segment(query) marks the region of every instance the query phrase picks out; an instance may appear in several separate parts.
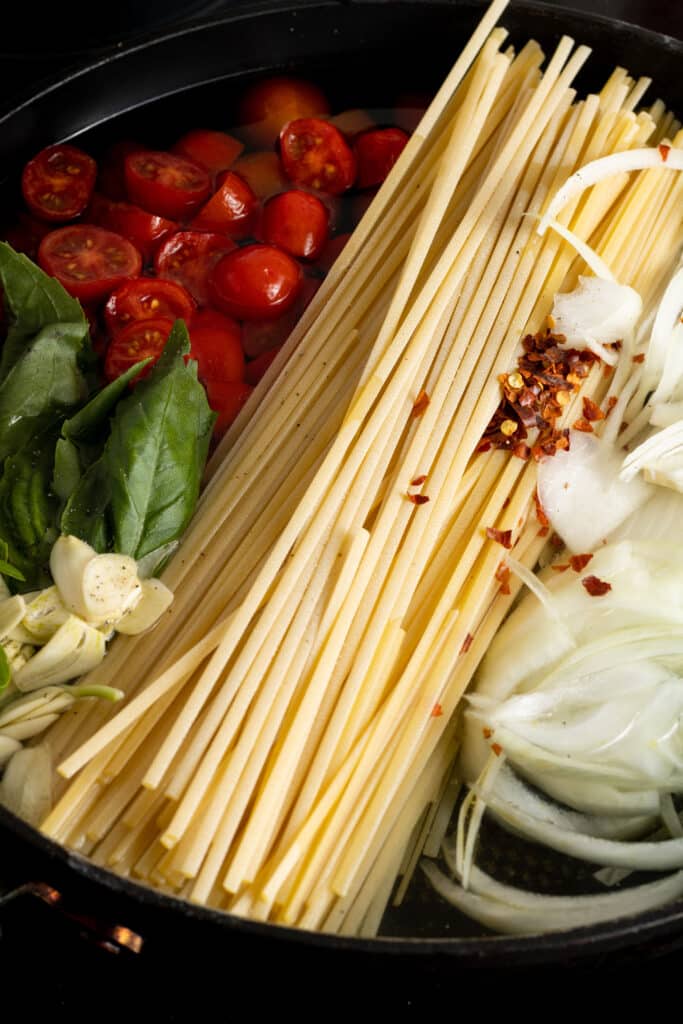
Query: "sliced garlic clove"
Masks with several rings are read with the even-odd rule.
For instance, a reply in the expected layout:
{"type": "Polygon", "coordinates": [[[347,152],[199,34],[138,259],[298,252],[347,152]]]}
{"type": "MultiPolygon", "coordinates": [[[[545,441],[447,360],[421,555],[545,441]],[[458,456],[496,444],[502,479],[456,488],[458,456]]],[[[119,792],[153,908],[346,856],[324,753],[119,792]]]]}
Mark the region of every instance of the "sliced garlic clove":
{"type": "Polygon", "coordinates": [[[21,595],[16,595],[0,602],[0,639],[6,638],[12,630],[20,624],[24,616],[26,609],[26,605],[24,599],[21,595]]]}
{"type": "Polygon", "coordinates": [[[7,736],[18,741],[25,741],[43,732],[58,720],[61,715],[57,713],[48,713],[44,715],[35,716],[28,719],[19,721],[2,729],[3,735],[7,736]]]}
{"type": "Polygon", "coordinates": [[[18,741],[6,736],[0,735],[0,767],[4,766],[13,756],[15,753],[21,749],[21,745],[18,741]]]}
{"type": "Polygon", "coordinates": [[[82,583],[85,605],[85,617],[88,621],[99,624],[114,623],[138,602],[142,593],[141,584],[137,574],[137,564],[133,558],[119,554],[97,555],[87,563],[83,570],[82,583]]]}
{"type": "Polygon", "coordinates": [[[52,764],[49,749],[43,744],[31,748],[19,749],[10,760],[0,784],[0,801],[11,811],[34,826],[39,825],[49,812],[52,805],[52,764]]]}
{"type": "Polygon", "coordinates": [[[142,591],[141,597],[133,609],[126,613],[122,619],[116,624],[116,631],[128,635],[136,635],[154,626],[157,621],[170,606],[174,596],[171,590],[158,579],[148,579],[142,581],[141,587],[142,591]]]}
{"type": "Polygon", "coordinates": [[[76,698],[63,688],[58,686],[48,686],[18,697],[6,704],[0,711],[0,732],[4,732],[6,727],[23,720],[48,713],[59,713],[71,706],[76,698]]]}
{"type": "Polygon", "coordinates": [[[45,646],[38,651],[27,663],[14,674],[14,682],[17,688],[26,692],[42,687],[66,682],[91,670],[101,662],[105,654],[106,642],[101,632],[72,615],[55,633],[45,646]]]}
{"type": "Polygon", "coordinates": [[[62,600],[57,586],[51,586],[38,593],[31,602],[26,604],[26,611],[21,624],[33,641],[42,644],[46,643],[54,634],[58,628],[65,623],[70,614],[62,600]]]}
{"type": "Polygon", "coordinates": [[[63,602],[68,610],[78,615],[87,616],[86,603],[83,587],[83,574],[87,565],[98,554],[91,546],[76,537],[61,535],[53,545],[50,557],[50,570],[63,602]]]}

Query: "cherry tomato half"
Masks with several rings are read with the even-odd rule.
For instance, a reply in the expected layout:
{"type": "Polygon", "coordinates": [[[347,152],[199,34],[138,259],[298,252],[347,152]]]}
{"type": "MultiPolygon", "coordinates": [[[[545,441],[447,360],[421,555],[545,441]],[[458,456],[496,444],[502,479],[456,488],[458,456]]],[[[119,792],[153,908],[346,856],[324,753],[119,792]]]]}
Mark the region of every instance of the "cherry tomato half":
{"type": "Polygon", "coordinates": [[[206,204],[201,208],[192,221],[191,226],[198,229],[225,233],[234,238],[245,238],[251,233],[258,207],[258,200],[247,182],[238,174],[227,170],[221,177],[221,185],[206,204]]]}
{"type": "Polygon", "coordinates": [[[239,319],[274,319],[292,307],[300,292],[302,281],[302,271],[300,265],[285,252],[273,246],[257,243],[233,251],[220,259],[213,270],[210,280],[210,291],[216,307],[239,319]]]}
{"type": "MultiPolygon", "coordinates": [[[[233,171],[241,176],[248,184],[258,199],[263,200],[288,188],[290,184],[282,168],[281,161],[274,151],[249,153],[239,159],[233,167],[233,171]]],[[[219,186],[222,182],[220,174],[217,180],[219,186]]]]}
{"type": "Polygon", "coordinates": [[[254,84],[245,91],[239,107],[239,116],[240,124],[244,125],[244,132],[253,146],[269,147],[275,143],[282,128],[288,121],[308,117],[330,113],[330,108],[326,97],[318,87],[307,81],[287,76],[276,76],[254,84]]]}
{"type": "Polygon", "coordinates": [[[23,171],[21,185],[24,198],[30,210],[39,218],[53,222],[64,222],[78,216],[87,206],[94,187],[97,171],[96,163],[90,156],[73,146],[62,144],[45,148],[26,164],[23,171]]]}
{"type": "Polygon", "coordinates": [[[210,381],[219,380],[241,381],[244,377],[245,363],[241,340],[241,328],[237,321],[233,318],[213,310],[197,311],[189,323],[191,346],[190,357],[198,362],[198,378],[206,384],[210,381]]]}
{"type": "Polygon", "coordinates": [[[295,257],[307,259],[318,258],[328,238],[329,214],[325,204],[313,194],[299,190],[289,190],[271,198],[265,205],[261,225],[261,233],[265,242],[280,247],[295,257]]]}
{"type": "Polygon", "coordinates": [[[284,170],[289,179],[296,184],[308,186],[333,195],[340,195],[354,185],[356,174],[356,162],[353,152],[340,131],[331,123],[315,118],[305,118],[289,122],[280,132],[280,152],[284,170]]]}
{"type": "Polygon", "coordinates": [[[185,287],[200,306],[209,304],[210,299],[208,282],[210,274],[218,260],[235,248],[235,244],[227,236],[214,233],[188,230],[177,232],[164,240],[157,250],[154,263],[156,272],[159,277],[177,282],[185,287]]]}
{"type": "Polygon", "coordinates": [[[51,232],[44,237],[38,250],[38,262],[42,269],[56,278],[71,295],[85,302],[96,302],[102,299],[126,278],[139,276],[142,264],[140,253],[129,241],[120,235],[97,226],[85,224],[77,224],[60,228],[51,232]]]}
{"type": "Polygon", "coordinates": [[[211,380],[206,382],[207,399],[212,410],[218,413],[218,418],[214,426],[214,438],[220,439],[237,416],[253,391],[252,387],[244,381],[233,381],[211,380]]]}
{"type": "Polygon", "coordinates": [[[150,260],[158,243],[171,232],[177,230],[178,223],[148,212],[135,205],[124,201],[115,201],[94,192],[87,215],[90,221],[124,236],[138,248],[146,262],[150,260]]]}
{"type": "Polygon", "coordinates": [[[181,156],[161,151],[143,150],[129,154],[124,160],[124,170],[127,190],[130,200],[150,212],[174,220],[190,216],[209,196],[211,189],[210,177],[205,169],[181,156]]]}
{"type": "Polygon", "coordinates": [[[148,374],[154,364],[160,357],[173,325],[173,320],[166,318],[156,318],[131,323],[110,340],[106,353],[104,367],[105,376],[108,381],[113,381],[140,360],[151,357],[153,361],[144,368],[136,379],[140,379],[148,374]]]}
{"type": "Polygon", "coordinates": [[[409,140],[408,134],[399,128],[389,127],[390,128],[372,129],[362,133],[354,139],[353,147],[357,162],[357,187],[362,189],[380,185],[385,179],[409,140]]]}
{"type": "Polygon", "coordinates": [[[110,335],[115,336],[132,323],[161,317],[172,319],[184,319],[188,325],[195,309],[195,303],[188,291],[181,285],[174,281],[142,277],[138,277],[125,282],[113,291],[106,303],[104,313],[105,323],[110,335]]]}
{"type": "Polygon", "coordinates": [[[179,139],[172,148],[172,152],[188,159],[206,170],[214,178],[219,172],[229,169],[244,149],[243,143],[226,133],[220,131],[199,129],[188,132],[179,139]]]}

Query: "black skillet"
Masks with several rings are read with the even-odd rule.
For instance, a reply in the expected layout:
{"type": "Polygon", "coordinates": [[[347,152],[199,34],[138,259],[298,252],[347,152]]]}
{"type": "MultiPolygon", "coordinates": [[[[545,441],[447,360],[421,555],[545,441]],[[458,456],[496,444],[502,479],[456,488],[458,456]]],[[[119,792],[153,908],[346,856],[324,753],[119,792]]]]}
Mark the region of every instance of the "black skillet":
{"type": "MultiPolygon", "coordinates": [[[[370,941],[342,939],[251,923],[182,902],[109,874],[51,842],[0,808],[0,875],[10,894],[0,901],[1,954],[27,946],[34,966],[73,960],[74,940],[83,935],[90,943],[78,946],[79,967],[74,976],[75,988],[111,954],[118,968],[107,977],[150,982],[161,1010],[232,985],[237,978],[258,1002],[280,990],[305,1000],[312,981],[328,985],[335,1004],[372,992],[382,993],[383,1006],[448,998],[452,972],[462,966],[607,965],[639,962],[643,957],[674,953],[683,942],[683,905],[674,905],[632,919],[562,934],[515,939],[467,934],[439,901],[418,887],[403,915],[388,920],[389,936],[370,941]]],[[[268,1],[241,5],[233,15],[153,39],[107,57],[41,92],[0,118],[0,203],[8,210],[17,202],[17,174],[24,160],[48,143],[71,137],[94,153],[112,139],[137,136],[164,146],[187,127],[226,123],[226,115],[245,78],[283,69],[305,73],[327,87],[335,107],[387,106],[398,91],[435,88],[474,25],[482,5],[472,2],[419,2],[268,1]]],[[[596,51],[579,84],[585,90],[599,84],[616,63],[656,79],[650,99],[661,95],[672,108],[683,111],[682,42],[617,22],[530,3],[513,3],[503,20],[514,43],[533,36],[549,49],[565,31],[596,51]]]]}

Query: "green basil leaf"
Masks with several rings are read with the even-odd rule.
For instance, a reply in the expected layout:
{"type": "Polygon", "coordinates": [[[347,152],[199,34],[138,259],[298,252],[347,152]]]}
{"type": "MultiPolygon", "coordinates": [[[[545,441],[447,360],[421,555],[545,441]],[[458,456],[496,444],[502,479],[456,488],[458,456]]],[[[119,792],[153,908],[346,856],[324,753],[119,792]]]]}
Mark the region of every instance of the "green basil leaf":
{"type": "Polygon", "coordinates": [[[88,543],[100,554],[112,549],[111,534],[109,523],[109,508],[111,497],[109,474],[103,458],[94,461],[81,477],[77,485],[67,500],[60,522],[62,533],[76,536],[88,543]]]}
{"type": "Polygon", "coordinates": [[[91,440],[97,437],[108,424],[109,419],[119,401],[127,391],[128,385],[149,362],[149,357],[137,363],[124,373],[97,393],[84,407],[64,422],[62,429],[63,437],[75,440],[91,440]]]}
{"type": "Polygon", "coordinates": [[[1,644],[0,647],[0,694],[2,694],[7,688],[10,682],[11,676],[11,670],[8,657],[4,648],[1,644]]]}
{"type": "Polygon", "coordinates": [[[112,500],[111,506],[114,534],[114,551],[139,558],[179,537],[187,526],[196,504],[215,417],[208,405],[204,388],[197,379],[196,362],[185,363],[183,356],[189,352],[189,337],[183,321],[176,321],[161,357],[148,377],[136,386],[134,393],[120,402],[112,422],[112,430],[103,455],[110,481],[112,500]]]}
{"type": "Polygon", "coordinates": [[[52,483],[52,489],[55,494],[62,502],[66,502],[78,485],[82,475],[81,463],[76,445],[70,440],[62,437],[56,443],[52,483]]]}
{"type": "Polygon", "coordinates": [[[49,579],[47,568],[51,547],[58,534],[54,526],[57,503],[51,489],[56,433],[54,428],[39,434],[26,446],[6,460],[0,484],[0,537],[6,546],[5,560],[24,577],[28,590],[43,586],[49,579]]]}

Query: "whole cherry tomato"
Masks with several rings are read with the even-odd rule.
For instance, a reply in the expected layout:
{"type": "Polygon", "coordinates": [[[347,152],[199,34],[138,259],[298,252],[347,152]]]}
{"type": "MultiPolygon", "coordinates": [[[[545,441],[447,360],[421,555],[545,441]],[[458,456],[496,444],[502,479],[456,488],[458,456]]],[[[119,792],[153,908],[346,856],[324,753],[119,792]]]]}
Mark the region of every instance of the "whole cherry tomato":
{"type": "Polygon", "coordinates": [[[151,356],[152,362],[140,372],[139,379],[147,375],[161,355],[173,325],[173,320],[166,318],[156,318],[131,323],[110,340],[105,357],[104,370],[106,379],[110,381],[114,380],[136,363],[151,356]]]}
{"type": "Polygon", "coordinates": [[[79,215],[87,207],[94,187],[97,171],[96,163],[90,156],[73,146],[61,144],[45,148],[25,165],[22,176],[22,192],[29,209],[39,218],[53,222],[65,222],[79,215]]]}
{"type": "Polygon", "coordinates": [[[131,153],[125,158],[124,169],[127,192],[131,201],[149,212],[174,220],[189,217],[208,197],[211,190],[211,181],[205,169],[181,156],[162,151],[143,150],[131,153]]]}
{"type": "Polygon", "coordinates": [[[243,381],[230,381],[214,379],[206,382],[207,399],[212,410],[218,413],[218,417],[214,426],[214,438],[220,439],[237,416],[253,391],[253,387],[243,381]]]}
{"type": "Polygon", "coordinates": [[[175,281],[184,286],[200,306],[207,305],[210,300],[208,283],[210,274],[218,260],[235,248],[235,244],[227,236],[213,233],[191,230],[177,232],[167,237],[161,244],[156,252],[154,264],[157,275],[162,278],[175,281]]]}
{"type": "Polygon", "coordinates": [[[308,81],[286,76],[277,76],[255,83],[244,92],[239,108],[239,119],[245,133],[253,147],[268,147],[274,144],[284,124],[291,120],[330,113],[328,101],[320,89],[308,81]]]}
{"type": "Polygon", "coordinates": [[[161,317],[171,319],[184,319],[188,324],[195,310],[195,302],[187,290],[177,282],[146,277],[139,277],[126,281],[112,292],[105,306],[104,315],[105,323],[110,336],[115,336],[132,323],[161,317]]]}
{"type": "Polygon", "coordinates": [[[231,167],[234,162],[240,155],[244,148],[243,143],[226,133],[219,131],[198,129],[189,132],[182,136],[172,147],[172,152],[188,159],[206,170],[214,178],[218,173],[231,167]]]}
{"type": "MultiPolygon", "coordinates": [[[[264,200],[275,194],[288,188],[290,183],[283,171],[281,161],[274,151],[249,153],[239,158],[232,170],[241,176],[247,182],[258,199],[264,200]]],[[[219,174],[217,181],[218,186],[222,183],[222,178],[219,174]]]]}
{"type": "Polygon", "coordinates": [[[300,265],[283,251],[273,246],[257,243],[233,251],[220,259],[215,266],[210,279],[210,291],[216,307],[240,319],[274,319],[293,306],[300,292],[302,281],[302,273],[300,265]]]}
{"type": "Polygon", "coordinates": [[[252,232],[258,207],[258,200],[247,182],[238,174],[231,171],[222,173],[220,186],[206,204],[201,208],[192,221],[191,226],[198,229],[225,233],[234,238],[245,238],[252,232]]]}
{"type": "Polygon", "coordinates": [[[369,130],[358,135],[354,140],[353,147],[357,162],[357,187],[362,189],[380,185],[385,179],[409,140],[408,134],[399,128],[390,127],[369,130]]]}
{"type": "Polygon", "coordinates": [[[123,236],[94,225],[77,224],[60,228],[51,232],[44,237],[38,250],[38,261],[43,270],[57,278],[70,294],[85,302],[96,302],[102,299],[126,278],[139,276],[142,264],[140,252],[123,236]]]}
{"type": "Polygon", "coordinates": [[[213,310],[203,310],[196,313],[189,323],[191,346],[190,356],[198,362],[198,378],[206,384],[212,380],[243,381],[245,364],[241,340],[241,329],[239,323],[231,317],[213,310]]]}
{"type": "Polygon", "coordinates": [[[315,259],[320,255],[328,237],[329,213],[324,203],[313,194],[299,190],[289,190],[269,199],[265,205],[261,225],[261,233],[265,242],[277,245],[295,257],[307,259],[315,259]]]}
{"type": "Polygon", "coordinates": [[[87,214],[90,221],[124,236],[138,248],[146,262],[150,260],[159,242],[170,233],[178,228],[177,223],[146,211],[135,205],[124,201],[114,201],[98,193],[94,193],[87,214]]]}
{"type": "Polygon", "coordinates": [[[340,131],[331,123],[315,118],[305,118],[292,121],[285,125],[280,134],[280,152],[284,170],[289,179],[296,184],[312,187],[317,190],[335,195],[341,194],[353,186],[356,175],[356,162],[353,152],[340,131]]]}

